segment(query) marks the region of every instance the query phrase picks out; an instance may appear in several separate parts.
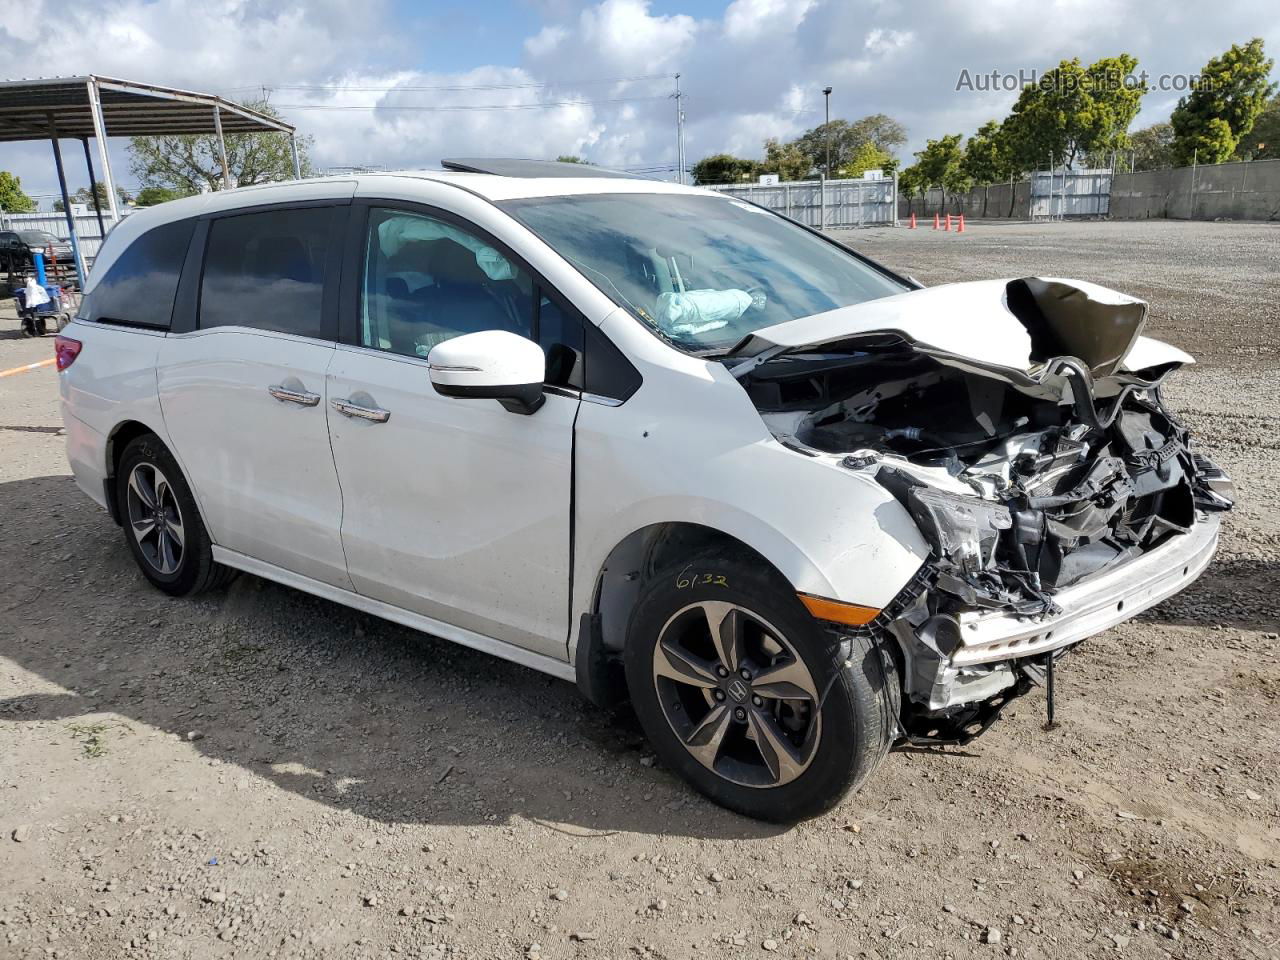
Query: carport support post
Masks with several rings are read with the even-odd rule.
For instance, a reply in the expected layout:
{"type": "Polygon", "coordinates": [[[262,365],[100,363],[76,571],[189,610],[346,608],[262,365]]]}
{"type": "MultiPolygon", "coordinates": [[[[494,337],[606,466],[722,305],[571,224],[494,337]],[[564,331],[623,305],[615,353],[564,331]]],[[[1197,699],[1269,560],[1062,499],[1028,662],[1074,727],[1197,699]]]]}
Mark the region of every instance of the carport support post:
{"type": "Polygon", "coordinates": [[[224,136],[219,107],[215,104],[214,111],[214,120],[222,172],[223,189],[231,190],[231,181],[226,152],[224,136]]]}
{"type": "Polygon", "coordinates": [[[107,196],[108,208],[113,224],[118,223],[120,217],[118,212],[114,180],[107,148],[105,122],[101,104],[100,92],[95,78],[90,78],[87,84],[95,139],[102,165],[107,196]]]}
{"type": "Polygon", "coordinates": [[[289,139],[290,147],[295,180],[301,180],[302,178],[299,152],[297,147],[296,134],[290,132],[289,139]]]}
{"type": "Polygon", "coordinates": [[[100,238],[105,239],[106,233],[99,200],[95,186],[95,175],[87,138],[81,138],[89,179],[94,209],[100,232],[100,238]]]}
{"type": "Polygon", "coordinates": [[[53,114],[47,113],[47,120],[55,161],[56,170],[66,219],[69,231],[69,241],[72,247],[80,290],[84,290],[86,274],[80,252],[74,220],[67,188],[60,146],[53,114]]]}

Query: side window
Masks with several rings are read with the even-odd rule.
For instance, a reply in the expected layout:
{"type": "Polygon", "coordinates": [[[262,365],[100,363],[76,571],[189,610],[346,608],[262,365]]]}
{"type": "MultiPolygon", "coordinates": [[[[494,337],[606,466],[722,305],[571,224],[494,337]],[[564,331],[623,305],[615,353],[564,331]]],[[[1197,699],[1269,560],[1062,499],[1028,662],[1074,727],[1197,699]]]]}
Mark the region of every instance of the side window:
{"type": "Polygon", "coordinates": [[[329,206],[235,215],[214,220],[210,225],[200,294],[199,327],[237,325],[312,337],[321,337],[324,275],[333,211],[329,206]]]}
{"type": "Polygon", "coordinates": [[[138,237],[112,264],[103,277],[96,282],[80,313],[86,319],[166,329],[170,326],[174,300],[183,264],[194,227],[194,220],[184,220],[158,226],[138,237]]]}
{"type": "Polygon", "coordinates": [[[582,388],[584,373],[584,331],[582,321],[574,314],[562,308],[558,301],[539,289],[537,320],[536,326],[538,343],[543,348],[547,361],[545,382],[551,385],[582,388]]]}
{"type": "Polygon", "coordinates": [[[498,329],[531,337],[534,323],[534,286],[528,274],[474,233],[437,218],[398,210],[372,208],[369,215],[360,311],[360,341],[363,346],[424,358],[436,344],[463,334],[498,329]]]}

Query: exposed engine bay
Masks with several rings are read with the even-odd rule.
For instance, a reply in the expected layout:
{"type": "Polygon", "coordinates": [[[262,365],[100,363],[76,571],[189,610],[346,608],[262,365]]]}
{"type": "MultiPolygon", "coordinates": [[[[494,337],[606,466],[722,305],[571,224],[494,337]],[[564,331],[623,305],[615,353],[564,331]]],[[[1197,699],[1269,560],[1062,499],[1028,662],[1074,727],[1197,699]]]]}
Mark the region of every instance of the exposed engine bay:
{"type": "Polygon", "coordinates": [[[961,620],[979,610],[1031,621],[1063,614],[1055,598],[1063,590],[1115,569],[1191,530],[1200,513],[1231,508],[1231,482],[1214,464],[1193,452],[1187,431],[1164,406],[1159,387],[1176,362],[1131,371],[1121,364],[1137,339],[1146,308],[1140,301],[1103,304],[1066,282],[1031,279],[1008,282],[1004,305],[1029,331],[1032,357],[1020,367],[937,348],[893,330],[874,331],[812,348],[762,350],[740,378],[775,438],[806,455],[837,458],[843,468],[872,477],[904,506],[933,550],[930,562],[886,628],[900,640],[907,661],[906,692],[918,708],[934,716],[972,716],[980,703],[1042,678],[1044,658],[956,666],[951,657],[961,645],[961,620]]]}

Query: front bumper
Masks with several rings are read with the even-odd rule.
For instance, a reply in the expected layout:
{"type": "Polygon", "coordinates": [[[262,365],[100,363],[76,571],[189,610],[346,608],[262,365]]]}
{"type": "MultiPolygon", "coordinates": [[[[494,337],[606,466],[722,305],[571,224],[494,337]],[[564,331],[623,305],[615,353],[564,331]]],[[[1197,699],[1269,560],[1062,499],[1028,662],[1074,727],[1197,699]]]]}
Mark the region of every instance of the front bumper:
{"type": "Polygon", "coordinates": [[[1189,532],[1175,535],[1164,544],[1132,560],[1054,593],[1053,598],[1061,613],[1033,619],[1004,613],[973,611],[958,615],[960,644],[952,653],[949,661],[957,668],[1034,656],[1069,645],[1119,624],[1185,588],[1201,574],[1213,557],[1218,542],[1220,513],[1201,513],[1189,532]]]}

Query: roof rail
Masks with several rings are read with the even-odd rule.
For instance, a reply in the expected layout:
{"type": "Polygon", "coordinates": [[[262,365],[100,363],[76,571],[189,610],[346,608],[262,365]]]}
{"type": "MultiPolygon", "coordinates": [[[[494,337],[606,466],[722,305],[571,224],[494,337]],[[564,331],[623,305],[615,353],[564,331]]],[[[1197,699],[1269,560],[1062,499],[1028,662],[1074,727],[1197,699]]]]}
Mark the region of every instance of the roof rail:
{"type": "Polygon", "coordinates": [[[602,178],[647,179],[623,172],[600,167],[585,163],[527,159],[503,158],[458,158],[441,160],[441,164],[444,169],[457,172],[468,172],[520,178],[602,178]]]}

